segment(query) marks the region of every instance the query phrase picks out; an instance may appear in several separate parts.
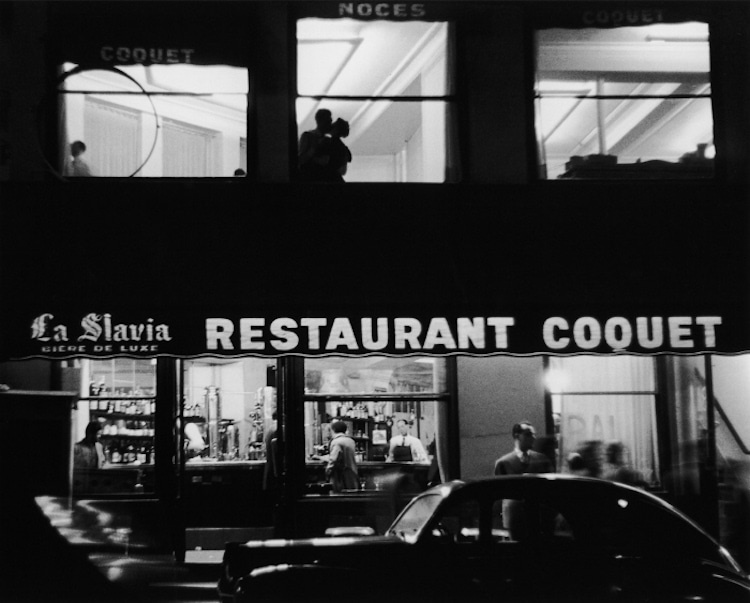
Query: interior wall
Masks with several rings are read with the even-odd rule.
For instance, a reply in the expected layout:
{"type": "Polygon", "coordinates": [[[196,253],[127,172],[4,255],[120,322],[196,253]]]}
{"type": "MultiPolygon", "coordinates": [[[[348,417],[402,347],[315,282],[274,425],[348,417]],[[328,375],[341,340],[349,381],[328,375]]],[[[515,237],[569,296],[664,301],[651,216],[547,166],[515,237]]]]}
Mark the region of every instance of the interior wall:
{"type": "Polygon", "coordinates": [[[461,475],[462,480],[493,476],[494,460],[513,449],[512,424],[528,419],[535,426],[539,435],[544,433],[545,423],[543,371],[543,359],[538,357],[522,358],[501,356],[489,358],[458,358],[457,365],[461,475]]]}

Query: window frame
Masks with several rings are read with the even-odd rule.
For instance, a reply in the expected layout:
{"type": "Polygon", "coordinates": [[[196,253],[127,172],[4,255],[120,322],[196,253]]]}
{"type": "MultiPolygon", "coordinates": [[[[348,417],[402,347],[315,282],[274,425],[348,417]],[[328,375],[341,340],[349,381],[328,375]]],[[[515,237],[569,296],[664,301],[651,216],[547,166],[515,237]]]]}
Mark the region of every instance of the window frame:
{"type": "Polygon", "coordinates": [[[531,10],[527,24],[530,60],[530,100],[532,104],[528,129],[534,148],[531,154],[533,181],[566,182],[594,181],[601,182],[635,181],[642,182],[667,182],[677,180],[709,182],[717,180],[723,160],[723,136],[719,130],[719,117],[717,113],[717,94],[714,84],[715,55],[716,36],[711,10],[686,8],[680,9],[660,4],[632,11],[646,18],[655,18],[663,13],[669,16],[662,21],[613,24],[582,23],[582,14],[612,15],[619,10],[603,3],[585,5],[576,3],[566,8],[542,12],[531,10]],[[715,156],[706,161],[701,159],[701,149],[686,149],[680,160],[665,166],[657,166],[655,164],[668,164],[670,160],[655,159],[654,175],[641,171],[626,171],[639,163],[606,164],[607,156],[592,156],[592,160],[602,157],[601,163],[591,164],[585,161],[590,157],[570,156],[564,173],[557,177],[549,177],[543,138],[539,121],[539,105],[543,98],[538,89],[540,83],[538,65],[539,47],[536,35],[541,31],[553,29],[587,30],[618,30],[621,25],[633,27],[661,24],[681,24],[690,22],[698,22],[706,25],[708,29],[707,49],[709,66],[706,76],[708,91],[700,94],[654,94],[650,95],[597,93],[577,96],[578,102],[591,99],[595,102],[610,100],[645,99],[707,99],[710,104],[712,139],[709,144],[716,149],[715,156]],[[590,174],[579,177],[563,177],[567,173],[574,172],[578,169],[590,174]],[[694,161],[688,156],[693,152],[699,161],[694,161]]]}
{"type": "MultiPolygon", "coordinates": [[[[304,133],[298,124],[297,107],[300,100],[345,102],[431,103],[442,103],[445,110],[445,162],[443,166],[444,179],[440,182],[430,181],[370,181],[348,182],[348,184],[374,184],[383,185],[396,184],[421,185],[450,184],[462,181],[461,168],[461,151],[457,129],[461,94],[458,89],[460,79],[457,75],[455,55],[456,39],[456,17],[443,16],[439,19],[417,18],[404,19],[398,22],[432,22],[445,23],[448,28],[448,40],[446,50],[447,73],[449,93],[441,95],[411,95],[301,94],[298,87],[298,63],[297,58],[298,42],[297,23],[305,19],[327,19],[333,21],[338,20],[329,16],[315,14],[305,9],[290,12],[290,66],[289,70],[291,103],[290,104],[290,174],[292,183],[302,181],[297,161],[297,154],[300,136],[304,133]]],[[[359,19],[353,16],[346,16],[339,19],[370,21],[374,19],[359,19]]],[[[386,23],[395,21],[388,19],[375,19],[386,23]]]]}

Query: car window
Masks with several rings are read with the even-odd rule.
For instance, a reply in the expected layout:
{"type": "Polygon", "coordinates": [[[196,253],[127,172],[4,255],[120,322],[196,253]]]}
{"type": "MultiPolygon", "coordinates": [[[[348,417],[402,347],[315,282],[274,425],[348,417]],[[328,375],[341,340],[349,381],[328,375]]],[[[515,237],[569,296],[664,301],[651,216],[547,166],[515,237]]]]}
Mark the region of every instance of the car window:
{"type": "Polygon", "coordinates": [[[514,499],[505,498],[494,501],[491,514],[492,528],[492,538],[493,542],[522,541],[531,538],[554,538],[572,540],[573,534],[567,518],[554,506],[520,498],[514,499]]]}
{"type": "Polygon", "coordinates": [[[480,503],[475,499],[467,499],[454,502],[446,507],[444,511],[440,516],[437,523],[434,528],[442,536],[449,537],[454,542],[460,543],[475,542],[479,541],[480,537],[480,503]]]}
{"type": "Polygon", "coordinates": [[[439,494],[426,494],[415,499],[406,507],[400,516],[389,529],[388,533],[394,535],[407,539],[416,535],[433,515],[442,498],[439,494]]]}

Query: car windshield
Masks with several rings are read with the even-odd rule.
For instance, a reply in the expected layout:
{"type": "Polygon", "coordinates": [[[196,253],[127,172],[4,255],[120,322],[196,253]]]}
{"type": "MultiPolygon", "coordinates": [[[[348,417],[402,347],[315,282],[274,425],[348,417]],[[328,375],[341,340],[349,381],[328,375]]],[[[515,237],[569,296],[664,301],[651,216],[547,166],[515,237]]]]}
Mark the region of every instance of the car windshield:
{"type": "Polygon", "coordinates": [[[443,498],[440,494],[426,494],[414,499],[392,525],[388,532],[389,535],[396,535],[405,540],[409,540],[415,536],[430,519],[443,498]]]}

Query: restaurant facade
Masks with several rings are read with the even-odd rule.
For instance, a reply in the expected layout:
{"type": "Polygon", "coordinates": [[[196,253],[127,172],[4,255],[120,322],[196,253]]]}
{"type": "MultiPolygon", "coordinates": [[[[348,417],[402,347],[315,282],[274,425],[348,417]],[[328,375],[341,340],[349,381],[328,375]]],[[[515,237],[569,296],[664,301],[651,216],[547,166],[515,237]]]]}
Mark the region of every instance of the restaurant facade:
{"type": "Polygon", "coordinates": [[[594,447],[600,466],[607,443],[620,442],[648,488],[686,511],[748,563],[750,535],[740,518],[749,484],[748,194],[750,187],[750,9],[745,2],[466,2],[189,2],[96,2],[3,2],[0,145],[0,361],[2,439],[20,445],[31,433],[38,444],[17,468],[16,486],[49,508],[59,504],[108,512],[113,519],[95,537],[112,543],[126,533],[134,547],[171,552],[180,563],[192,552],[252,537],[323,535],[330,526],[365,525],[382,531],[411,495],[443,480],[489,477],[496,459],[512,448],[511,426],[526,419],[537,428],[537,444],[564,473],[570,453],[594,447]],[[351,155],[342,182],[308,181],[297,163],[298,142],[321,108],[348,122],[351,155]],[[343,420],[355,442],[360,486],[335,493],[323,471],[332,424],[343,420]],[[98,426],[102,458],[95,468],[76,467],[74,449],[92,422],[98,426]],[[409,460],[394,459],[390,445],[402,427],[420,443],[409,460]]]}

